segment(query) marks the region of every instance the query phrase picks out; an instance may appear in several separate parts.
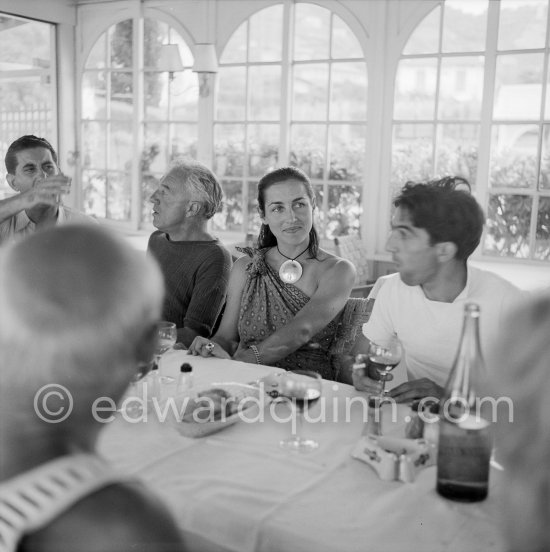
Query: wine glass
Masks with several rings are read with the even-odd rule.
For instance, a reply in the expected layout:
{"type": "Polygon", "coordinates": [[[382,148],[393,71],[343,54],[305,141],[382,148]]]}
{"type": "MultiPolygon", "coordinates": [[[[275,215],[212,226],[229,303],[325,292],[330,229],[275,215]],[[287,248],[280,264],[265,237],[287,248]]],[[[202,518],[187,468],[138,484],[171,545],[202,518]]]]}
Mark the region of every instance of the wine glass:
{"type": "MultiPolygon", "coordinates": [[[[159,321],[157,324],[157,338],[154,356],[154,361],[160,370],[160,360],[163,354],[172,348],[173,348],[177,340],[177,329],[175,323],[167,321],[159,321]]],[[[168,383],[174,381],[174,378],[169,376],[160,376],[160,380],[164,383],[168,383]]]]}
{"type": "Polygon", "coordinates": [[[316,440],[302,438],[300,434],[303,420],[303,415],[305,407],[314,403],[321,397],[322,389],[322,377],[317,373],[312,371],[302,370],[295,370],[284,373],[280,378],[278,389],[279,396],[286,398],[292,403],[296,415],[296,433],[290,438],[280,442],[281,448],[301,452],[308,452],[318,448],[319,444],[316,440]]]}
{"type": "Polygon", "coordinates": [[[370,365],[373,365],[380,375],[381,382],[381,387],[377,398],[381,401],[386,397],[385,384],[389,374],[401,360],[402,356],[402,346],[397,336],[394,335],[389,338],[369,342],[368,357],[370,365]]]}

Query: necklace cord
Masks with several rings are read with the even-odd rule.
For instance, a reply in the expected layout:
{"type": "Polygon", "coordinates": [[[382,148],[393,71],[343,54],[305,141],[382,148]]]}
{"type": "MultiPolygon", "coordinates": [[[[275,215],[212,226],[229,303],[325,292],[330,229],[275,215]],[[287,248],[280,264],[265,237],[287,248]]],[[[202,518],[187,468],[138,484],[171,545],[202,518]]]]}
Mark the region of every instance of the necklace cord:
{"type": "Polygon", "coordinates": [[[278,249],[278,244],[276,244],[276,247],[280,255],[281,255],[287,259],[293,261],[294,261],[309,249],[309,243],[308,246],[303,251],[293,258],[291,258],[287,256],[280,252],[279,247],[278,249]]]}

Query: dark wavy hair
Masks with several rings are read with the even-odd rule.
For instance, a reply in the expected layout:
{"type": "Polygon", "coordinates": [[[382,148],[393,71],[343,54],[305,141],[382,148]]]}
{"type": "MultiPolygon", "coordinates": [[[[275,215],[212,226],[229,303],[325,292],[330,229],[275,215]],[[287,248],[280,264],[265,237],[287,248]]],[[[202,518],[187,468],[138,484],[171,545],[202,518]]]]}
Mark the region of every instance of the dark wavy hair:
{"type": "MultiPolygon", "coordinates": [[[[265,191],[271,186],[278,183],[293,179],[302,183],[313,206],[315,209],[315,195],[311,184],[306,174],[299,169],[295,167],[288,166],[275,169],[262,177],[258,183],[258,193],[257,197],[258,205],[258,209],[262,218],[265,214],[265,191]]],[[[257,241],[257,248],[273,247],[277,245],[277,240],[268,226],[262,223],[257,241]]],[[[311,258],[317,258],[319,247],[319,237],[313,223],[309,235],[309,242],[308,251],[311,258]]]]}
{"type": "Polygon", "coordinates": [[[33,135],[25,135],[12,142],[10,145],[5,156],[5,165],[8,174],[15,174],[18,162],[17,159],[17,153],[25,150],[37,148],[44,148],[49,150],[56,165],[58,165],[58,159],[57,154],[53,147],[45,138],[41,138],[33,135]]]}
{"type": "Polygon", "coordinates": [[[457,247],[456,258],[465,262],[480,243],[485,217],[482,209],[470,192],[470,186],[467,180],[461,177],[446,177],[424,183],[407,182],[393,202],[393,206],[405,208],[410,215],[412,224],[416,227],[425,229],[429,235],[431,244],[443,242],[453,242],[457,247]],[[465,186],[468,190],[456,189],[458,186],[465,186]]]}

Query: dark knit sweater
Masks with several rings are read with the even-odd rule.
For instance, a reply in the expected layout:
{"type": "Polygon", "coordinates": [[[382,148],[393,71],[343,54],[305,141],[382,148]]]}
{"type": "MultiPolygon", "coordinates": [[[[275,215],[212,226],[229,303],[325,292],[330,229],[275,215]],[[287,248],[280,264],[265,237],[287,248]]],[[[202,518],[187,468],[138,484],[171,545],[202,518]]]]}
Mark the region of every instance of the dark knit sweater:
{"type": "Polygon", "coordinates": [[[156,230],[149,238],[147,250],[158,261],[163,272],[166,286],[166,295],[162,319],[174,322],[179,330],[184,327],[192,329],[202,336],[209,337],[225,302],[231,265],[231,254],[220,244],[219,240],[207,241],[170,241],[165,233],[156,230]]]}

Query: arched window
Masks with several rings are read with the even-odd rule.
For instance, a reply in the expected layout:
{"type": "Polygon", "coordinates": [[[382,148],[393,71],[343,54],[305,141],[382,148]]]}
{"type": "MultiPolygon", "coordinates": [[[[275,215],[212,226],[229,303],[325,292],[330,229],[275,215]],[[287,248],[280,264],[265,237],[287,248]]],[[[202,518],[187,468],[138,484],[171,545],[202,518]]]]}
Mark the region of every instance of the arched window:
{"type": "Polygon", "coordinates": [[[170,161],[177,157],[196,157],[198,102],[198,87],[197,76],[189,70],[193,63],[193,56],[181,36],[166,23],[151,19],[136,18],[123,21],[112,26],[97,41],[89,53],[82,78],[81,162],[82,169],[83,207],[86,212],[111,221],[121,222],[134,229],[149,225],[151,206],[149,198],[161,175],[165,172],[170,161]],[[158,64],[164,44],[177,44],[185,71],[169,72],[158,64]]]}
{"type": "Polygon", "coordinates": [[[259,223],[256,207],[257,182],[264,173],[275,167],[289,164],[302,168],[311,179],[316,193],[320,216],[320,232],[326,238],[358,231],[361,207],[366,144],[367,68],[360,44],[348,25],[336,14],[325,8],[309,3],[284,3],[266,8],[253,15],[238,28],[228,42],[220,58],[214,133],[214,170],[222,180],[226,197],[225,211],[214,218],[217,229],[256,233],[259,223]]]}
{"type": "Polygon", "coordinates": [[[406,180],[420,180],[456,173],[469,179],[487,214],[487,226],[483,246],[483,254],[542,260],[550,260],[550,121],[548,0],[503,0],[499,2],[447,0],[429,13],[411,35],[403,51],[396,76],[392,150],[392,188],[395,192],[406,180]]]}

